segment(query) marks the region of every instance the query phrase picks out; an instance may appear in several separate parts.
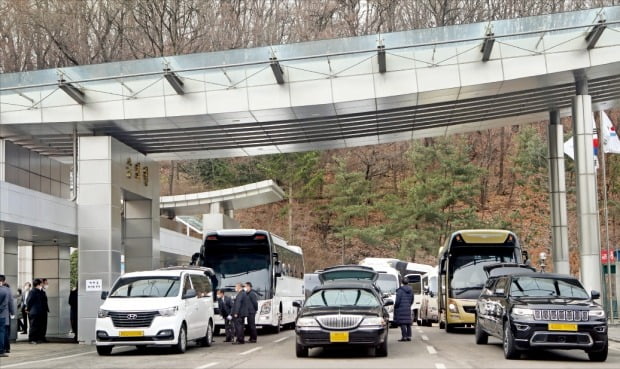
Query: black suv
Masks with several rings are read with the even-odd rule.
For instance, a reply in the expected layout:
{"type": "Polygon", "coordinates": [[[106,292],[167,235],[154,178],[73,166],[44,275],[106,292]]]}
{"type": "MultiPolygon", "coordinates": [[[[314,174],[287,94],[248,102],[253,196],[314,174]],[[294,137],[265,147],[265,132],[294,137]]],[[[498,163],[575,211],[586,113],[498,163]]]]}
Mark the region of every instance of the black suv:
{"type": "Polygon", "coordinates": [[[547,348],[552,349],[584,349],[591,361],[605,361],[608,353],[607,320],[603,308],[593,300],[600,298],[600,293],[594,291],[589,295],[578,280],[572,276],[546,273],[523,272],[515,274],[491,276],[476,303],[476,314],[475,339],[477,344],[487,344],[489,335],[500,338],[503,342],[504,356],[508,359],[520,358],[520,352],[529,349],[547,348]]]}

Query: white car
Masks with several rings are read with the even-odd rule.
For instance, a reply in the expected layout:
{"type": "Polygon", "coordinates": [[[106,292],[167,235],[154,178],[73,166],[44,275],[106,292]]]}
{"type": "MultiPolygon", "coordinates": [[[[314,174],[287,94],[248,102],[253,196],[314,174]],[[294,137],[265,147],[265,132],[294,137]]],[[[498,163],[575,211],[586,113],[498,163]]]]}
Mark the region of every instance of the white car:
{"type": "Polygon", "coordinates": [[[173,346],[178,353],[185,352],[188,341],[195,341],[204,346],[210,346],[213,340],[214,314],[214,302],[211,278],[213,271],[209,268],[187,266],[166,268],[152,271],[133,272],[122,275],[114,284],[110,293],[102,292],[102,297],[105,301],[99,310],[96,322],[96,348],[99,355],[109,355],[114,346],[129,345],[141,348],[148,346],[173,346]]]}

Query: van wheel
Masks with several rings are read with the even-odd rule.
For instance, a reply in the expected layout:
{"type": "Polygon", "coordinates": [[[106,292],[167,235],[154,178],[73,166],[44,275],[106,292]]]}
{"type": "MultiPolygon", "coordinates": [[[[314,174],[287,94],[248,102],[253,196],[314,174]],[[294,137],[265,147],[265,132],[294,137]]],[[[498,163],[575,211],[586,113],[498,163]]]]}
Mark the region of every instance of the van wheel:
{"type": "Polygon", "coordinates": [[[185,324],[182,324],[180,329],[179,332],[178,339],[176,345],[174,345],[174,350],[178,353],[184,353],[186,352],[187,344],[187,337],[185,324]]]}
{"type": "Polygon", "coordinates": [[[213,324],[210,320],[209,322],[206,334],[200,341],[200,345],[203,347],[208,347],[212,346],[213,338],[213,324]]]}
{"type": "Polygon", "coordinates": [[[296,356],[301,358],[302,357],[308,357],[309,350],[308,347],[302,345],[298,343],[296,343],[296,356]]]}
{"type": "Polygon", "coordinates": [[[98,355],[103,356],[109,356],[111,353],[113,346],[96,346],[96,348],[98,355]]]}
{"type": "Polygon", "coordinates": [[[604,347],[601,351],[589,352],[587,353],[590,360],[593,361],[598,362],[602,362],[606,361],[608,354],[608,343],[606,342],[604,347]]]}
{"type": "Polygon", "coordinates": [[[426,323],[425,326],[430,327],[432,327],[433,323],[429,318],[425,323],[426,323]]]}

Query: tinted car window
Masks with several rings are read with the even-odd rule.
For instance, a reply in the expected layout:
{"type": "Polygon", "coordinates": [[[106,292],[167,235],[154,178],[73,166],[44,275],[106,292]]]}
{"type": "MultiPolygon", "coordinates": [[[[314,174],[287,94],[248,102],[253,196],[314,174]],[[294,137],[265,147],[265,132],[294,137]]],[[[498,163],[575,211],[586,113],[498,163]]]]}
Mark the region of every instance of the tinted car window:
{"type": "Polygon", "coordinates": [[[210,292],[212,291],[211,284],[210,280],[205,276],[201,275],[191,274],[190,276],[193,285],[199,298],[207,297],[210,292]]]}
{"type": "Polygon", "coordinates": [[[380,306],[380,303],[375,295],[365,290],[359,289],[330,289],[328,290],[319,290],[307,299],[305,306],[308,307],[317,307],[324,306],[328,307],[335,306],[351,306],[372,307],[376,307],[380,306]]]}
{"type": "Polygon", "coordinates": [[[538,278],[536,277],[517,277],[513,279],[511,287],[511,295],[517,297],[546,297],[550,296],[559,297],[581,298],[585,299],[590,298],[588,294],[577,280],[567,279],[538,278]]]}
{"type": "Polygon", "coordinates": [[[180,282],[178,277],[135,277],[133,278],[123,278],[118,281],[110,295],[110,297],[170,297],[177,296],[179,292],[179,286],[180,282]]]}

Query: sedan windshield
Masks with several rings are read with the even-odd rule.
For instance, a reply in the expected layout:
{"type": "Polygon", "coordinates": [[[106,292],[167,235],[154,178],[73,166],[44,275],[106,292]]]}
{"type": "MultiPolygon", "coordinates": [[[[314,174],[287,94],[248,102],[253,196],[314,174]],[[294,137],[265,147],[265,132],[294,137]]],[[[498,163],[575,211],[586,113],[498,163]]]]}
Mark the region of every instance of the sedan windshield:
{"type": "Polygon", "coordinates": [[[118,281],[111,292],[110,297],[173,297],[178,295],[180,282],[179,277],[174,277],[144,277],[122,278],[118,281]]]}
{"type": "Polygon", "coordinates": [[[305,307],[332,307],[347,306],[370,307],[377,307],[381,305],[377,297],[368,291],[360,289],[325,289],[316,292],[306,300],[305,307]]]}
{"type": "Polygon", "coordinates": [[[559,279],[535,277],[518,277],[513,279],[510,291],[511,296],[516,297],[560,297],[584,299],[590,298],[588,294],[578,281],[573,279],[559,279]]]}

